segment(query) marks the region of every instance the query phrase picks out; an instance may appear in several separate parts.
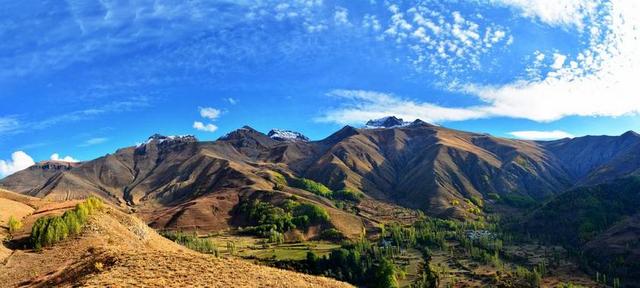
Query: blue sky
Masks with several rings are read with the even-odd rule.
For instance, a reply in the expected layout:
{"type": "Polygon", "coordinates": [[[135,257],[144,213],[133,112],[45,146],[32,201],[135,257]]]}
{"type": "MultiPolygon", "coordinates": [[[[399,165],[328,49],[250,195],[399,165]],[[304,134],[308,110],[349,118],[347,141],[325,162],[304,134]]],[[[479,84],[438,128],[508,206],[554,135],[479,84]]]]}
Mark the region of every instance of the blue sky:
{"type": "Polygon", "coordinates": [[[272,128],[298,130],[313,139],[322,139],[346,124],[361,125],[367,120],[393,114],[410,121],[416,118],[458,129],[489,133],[503,137],[547,139],[596,134],[615,135],[638,128],[640,104],[636,80],[640,65],[637,5],[635,1],[527,0],[427,1],[331,1],[327,0],[263,1],[18,1],[3,3],[0,16],[0,160],[0,178],[38,161],[49,159],[89,160],[142,141],[152,134],[193,134],[202,140],[213,140],[245,124],[264,132],[272,128]]]}

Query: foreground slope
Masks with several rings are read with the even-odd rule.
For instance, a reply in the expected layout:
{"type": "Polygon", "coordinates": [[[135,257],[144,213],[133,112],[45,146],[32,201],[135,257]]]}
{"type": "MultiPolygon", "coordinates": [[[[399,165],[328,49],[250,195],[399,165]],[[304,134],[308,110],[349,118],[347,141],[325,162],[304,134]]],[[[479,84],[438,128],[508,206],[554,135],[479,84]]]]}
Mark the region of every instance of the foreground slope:
{"type": "MultiPolygon", "coordinates": [[[[189,286],[206,287],[349,287],[351,286],[334,280],[255,265],[241,260],[217,258],[189,250],[160,236],[138,219],[112,208],[106,208],[93,216],[79,237],[66,240],[40,252],[14,247],[9,256],[0,261],[0,282],[5,287],[30,286],[28,287],[72,286],[99,287],[146,286],[179,287],[189,286]]],[[[17,236],[19,243],[36,219],[46,214],[59,214],[66,209],[54,209],[49,208],[35,209],[32,215],[24,217],[25,227],[22,235],[17,236]]],[[[65,207],[64,203],[54,203],[60,207],[65,207]]]]}

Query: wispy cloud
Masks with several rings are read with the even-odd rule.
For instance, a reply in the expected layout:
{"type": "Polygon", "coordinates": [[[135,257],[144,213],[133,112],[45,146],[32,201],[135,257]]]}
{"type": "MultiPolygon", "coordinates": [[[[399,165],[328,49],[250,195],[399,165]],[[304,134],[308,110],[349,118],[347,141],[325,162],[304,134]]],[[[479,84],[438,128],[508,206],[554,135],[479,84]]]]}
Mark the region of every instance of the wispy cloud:
{"type": "Polygon", "coordinates": [[[637,93],[640,86],[636,75],[640,68],[640,33],[637,28],[640,24],[640,3],[633,1],[612,1],[608,12],[602,20],[593,22],[589,29],[591,44],[584,50],[571,57],[556,53],[549,67],[550,71],[540,79],[524,79],[503,85],[465,85],[461,90],[477,97],[488,104],[486,110],[489,114],[540,121],[552,121],[568,116],[604,116],[615,117],[640,113],[640,98],[637,93]]]}
{"type": "Polygon", "coordinates": [[[104,137],[95,137],[97,138],[92,138],[87,140],[79,145],[77,146],[80,147],[87,147],[104,143],[108,141],[108,138],[104,137]]]}
{"type": "Polygon", "coordinates": [[[375,119],[391,115],[397,116],[409,120],[419,119],[430,122],[436,122],[457,121],[487,117],[487,113],[480,108],[475,107],[463,108],[452,108],[406,99],[390,94],[372,91],[356,90],[335,90],[328,93],[327,96],[340,98],[340,106],[336,107],[323,115],[314,120],[321,122],[330,122],[344,124],[362,123],[371,119],[375,119]]]}
{"type": "Polygon", "coordinates": [[[552,1],[540,0],[490,0],[494,3],[514,8],[516,10],[525,17],[538,19],[544,23],[555,26],[575,27],[581,29],[585,26],[584,21],[590,16],[596,13],[598,4],[594,1],[586,0],[556,0],[552,1]]]}
{"type": "Polygon", "coordinates": [[[11,116],[7,116],[3,117],[0,117],[0,134],[6,133],[8,132],[12,132],[18,129],[19,127],[19,123],[17,119],[15,117],[11,116]]]}
{"type": "Polygon", "coordinates": [[[127,99],[111,102],[91,108],[84,109],[53,116],[39,121],[27,123],[23,125],[25,129],[43,129],[62,123],[81,121],[106,114],[128,112],[137,109],[150,106],[149,101],[147,97],[135,97],[127,99]]]}
{"type": "Polygon", "coordinates": [[[554,130],[552,131],[517,131],[509,132],[508,134],[515,137],[520,139],[533,140],[549,140],[565,138],[571,138],[575,136],[567,132],[559,130],[554,130]]]}
{"type": "MultiPolygon", "coordinates": [[[[394,95],[368,91],[354,91],[336,90],[329,94],[351,100],[342,103],[318,119],[322,121],[345,123],[360,122],[367,119],[388,115],[399,115],[410,119],[417,118],[434,121],[452,121],[496,117],[522,118],[542,122],[554,121],[569,116],[603,116],[614,117],[640,113],[640,98],[636,93],[639,87],[636,75],[640,68],[640,32],[635,28],[640,26],[640,3],[632,1],[612,1],[608,11],[603,18],[591,21],[585,29],[590,36],[589,46],[584,50],[571,57],[557,52],[552,53],[553,57],[546,62],[548,73],[542,77],[534,75],[531,79],[523,79],[500,85],[458,84],[451,85],[452,91],[464,93],[477,98],[482,104],[465,107],[443,107],[432,103],[409,100],[394,95]]],[[[532,74],[537,74],[545,60],[544,53],[538,51],[535,56],[532,74]]],[[[411,30],[414,24],[397,20],[397,30],[411,30]]],[[[553,15],[542,16],[545,21],[566,21],[553,15]]],[[[391,11],[402,16],[396,6],[391,11]]]]}
{"type": "Polygon", "coordinates": [[[11,154],[11,159],[7,160],[0,160],[0,178],[3,178],[14,173],[29,167],[35,164],[33,158],[23,151],[17,151],[11,154]]]}

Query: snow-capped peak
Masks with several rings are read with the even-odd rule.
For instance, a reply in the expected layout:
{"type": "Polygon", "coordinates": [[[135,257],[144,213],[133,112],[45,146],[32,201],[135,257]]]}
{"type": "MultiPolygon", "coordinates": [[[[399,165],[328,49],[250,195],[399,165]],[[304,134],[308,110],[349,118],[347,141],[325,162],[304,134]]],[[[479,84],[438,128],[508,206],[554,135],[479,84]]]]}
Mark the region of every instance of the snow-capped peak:
{"type": "Polygon", "coordinates": [[[373,128],[371,129],[380,128],[391,128],[407,126],[407,125],[411,124],[410,122],[406,122],[402,119],[394,116],[386,116],[388,117],[382,117],[384,118],[370,120],[365,124],[365,128],[373,128]]]}
{"type": "Polygon", "coordinates": [[[272,139],[279,141],[297,141],[308,142],[309,138],[302,134],[298,132],[288,130],[272,129],[267,135],[272,139]]]}
{"type": "Polygon", "coordinates": [[[162,144],[160,143],[169,142],[186,142],[184,143],[193,142],[197,142],[197,139],[192,135],[176,135],[166,136],[158,134],[155,134],[151,136],[145,142],[137,144],[138,147],[153,143],[162,144]]]}

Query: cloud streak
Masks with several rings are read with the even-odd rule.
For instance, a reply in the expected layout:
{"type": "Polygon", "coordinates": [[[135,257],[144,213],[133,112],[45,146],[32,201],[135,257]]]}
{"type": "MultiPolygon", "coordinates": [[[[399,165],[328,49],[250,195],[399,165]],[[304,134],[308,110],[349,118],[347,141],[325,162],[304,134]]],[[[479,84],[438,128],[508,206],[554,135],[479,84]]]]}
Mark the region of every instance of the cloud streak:
{"type": "Polygon", "coordinates": [[[517,131],[509,132],[508,134],[515,137],[520,139],[531,140],[549,140],[565,138],[571,138],[575,136],[567,132],[559,130],[554,130],[552,131],[517,131]]]}
{"type": "Polygon", "coordinates": [[[97,145],[104,143],[108,141],[108,138],[104,137],[95,137],[97,138],[92,138],[87,140],[78,146],[81,147],[87,147],[97,145]]]}
{"type": "Polygon", "coordinates": [[[397,116],[404,119],[419,119],[430,122],[436,122],[456,121],[481,118],[487,117],[487,113],[480,108],[454,108],[444,107],[428,103],[423,103],[401,98],[395,95],[372,91],[356,90],[335,90],[326,94],[331,97],[339,98],[341,105],[314,119],[319,122],[329,122],[343,124],[363,123],[368,120],[375,119],[391,115],[397,116]]]}

